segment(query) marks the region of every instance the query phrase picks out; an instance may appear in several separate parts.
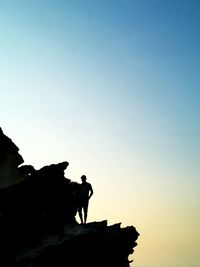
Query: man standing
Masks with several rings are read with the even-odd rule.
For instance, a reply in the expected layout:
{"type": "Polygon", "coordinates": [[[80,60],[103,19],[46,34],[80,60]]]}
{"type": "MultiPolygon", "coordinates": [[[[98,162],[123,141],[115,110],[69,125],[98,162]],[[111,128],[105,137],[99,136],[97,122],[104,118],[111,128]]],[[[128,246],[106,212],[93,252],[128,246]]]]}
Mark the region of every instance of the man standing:
{"type": "Polygon", "coordinates": [[[88,208],[89,200],[93,194],[93,190],[91,184],[87,182],[86,181],[87,177],[84,175],[81,176],[82,183],[79,187],[78,202],[78,211],[81,223],[82,225],[83,223],[83,218],[82,211],[83,209],[84,219],[84,223],[86,223],[87,219],[88,208]]]}

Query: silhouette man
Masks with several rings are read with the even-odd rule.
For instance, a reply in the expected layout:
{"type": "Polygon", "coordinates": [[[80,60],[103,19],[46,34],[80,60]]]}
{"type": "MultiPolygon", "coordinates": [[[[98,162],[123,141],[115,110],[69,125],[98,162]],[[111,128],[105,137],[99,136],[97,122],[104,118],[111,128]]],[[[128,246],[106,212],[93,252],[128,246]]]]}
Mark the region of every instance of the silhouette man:
{"type": "Polygon", "coordinates": [[[81,176],[82,183],[79,187],[78,202],[78,211],[81,222],[82,225],[83,223],[83,214],[84,216],[84,223],[86,223],[87,219],[88,208],[89,200],[93,194],[93,189],[90,183],[86,182],[87,177],[84,175],[81,176]],[[82,211],[83,209],[83,213],[82,215],[82,211]]]}

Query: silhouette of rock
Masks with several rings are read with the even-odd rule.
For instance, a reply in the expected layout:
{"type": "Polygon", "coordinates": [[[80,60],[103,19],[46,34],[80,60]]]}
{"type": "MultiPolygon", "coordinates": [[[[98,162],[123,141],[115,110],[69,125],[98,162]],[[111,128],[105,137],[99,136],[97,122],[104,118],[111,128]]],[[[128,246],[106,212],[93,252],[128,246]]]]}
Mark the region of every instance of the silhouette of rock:
{"type": "Polygon", "coordinates": [[[139,235],[133,226],[121,228],[119,224],[108,226],[106,221],[89,223],[84,225],[79,225],[76,221],[75,217],[77,212],[77,195],[79,184],[65,177],[65,171],[69,164],[67,161],[56,164],[49,165],[37,170],[31,165],[21,165],[24,161],[21,155],[18,153],[19,149],[3,132],[0,127],[0,144],[1,148],[0,155],[0,243],[1,249],[0,266],[11,267],[29,267],[60,266],[79,267],[106,266],[125,267],[129,266],[128,256],[133,253],[133,248],[137,245],[136,241],[139,235]]]}
{"type": "Polygon", "coordinates": [[[0,146],[1,150],[0,155],[0,188],[7,187],[7,186],[15,184],[23,180],[23,176],[19,174],[18,169],[17,167],[24,162],[23,158],[22,157],[18,152],[19,150],[17,146],[13,143],[11,139],[4,135],[2,130],[0,127],[0,146]]]}

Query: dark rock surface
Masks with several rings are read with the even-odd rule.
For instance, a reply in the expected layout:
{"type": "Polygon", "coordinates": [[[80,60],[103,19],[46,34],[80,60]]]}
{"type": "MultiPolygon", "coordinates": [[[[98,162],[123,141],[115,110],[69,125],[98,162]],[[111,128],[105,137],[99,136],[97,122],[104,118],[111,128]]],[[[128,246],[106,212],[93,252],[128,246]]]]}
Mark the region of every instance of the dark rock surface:
{"type": "Polygon", "coordinates": [[[75,218],[77,210],[77,195],[79,184],[70,180],[65,177],[64,173],[69,164],[68,162],[64,162],[47,166],[37,170],[31,165],[21,165],[24,161],[21,155],[18,153],[19,149],[3,132],[0,127],[0,237],[0,244],[1,248],[0,266],[4,267],[26,267],[63,266],[76,267],[104,266],[125,267],[129,266],[128,256],[133,253],[133,248],[137,245],[136,241],[139,235],[135,228],[132,226],[121,228],[119,224],[108,226],[106,221],[89,223],[84,225],[79,225],[75,218]]]}

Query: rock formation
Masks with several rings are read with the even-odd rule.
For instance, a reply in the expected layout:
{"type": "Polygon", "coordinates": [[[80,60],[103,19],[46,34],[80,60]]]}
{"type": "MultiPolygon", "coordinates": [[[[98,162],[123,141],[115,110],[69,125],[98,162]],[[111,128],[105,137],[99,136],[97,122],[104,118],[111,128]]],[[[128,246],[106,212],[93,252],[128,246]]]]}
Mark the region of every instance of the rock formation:
{"type": "Polygon", "coordinates": [[[133,253],[133,248],[137,245],[136,241],[139,235],[135,228],[132,226],[121,228],[119,224],[108,226],[106,220],[99,222],[95,222],[82,225],[78,224],[75,218],[77,210],[77,196],[79,184],[70,180],[65,177],[64,172],[68,166],[68,162],[64,162],[47,166],[37,170],[31,165],[21,165],[24,161],[21,155],[18,153],[19,149],[3,132],[0,127],[0,145],[1,149],[0,154],[0,243],[1,249],[0,266],[5,267],[35,267],[54,266],[59,267],[63,266],[70,267],[93,267],[103,266],[128,267],[129,263],[128,256],[133,253]]]}

